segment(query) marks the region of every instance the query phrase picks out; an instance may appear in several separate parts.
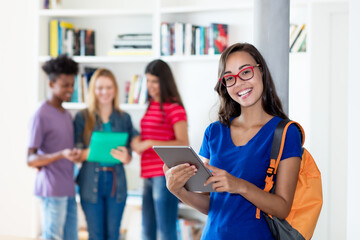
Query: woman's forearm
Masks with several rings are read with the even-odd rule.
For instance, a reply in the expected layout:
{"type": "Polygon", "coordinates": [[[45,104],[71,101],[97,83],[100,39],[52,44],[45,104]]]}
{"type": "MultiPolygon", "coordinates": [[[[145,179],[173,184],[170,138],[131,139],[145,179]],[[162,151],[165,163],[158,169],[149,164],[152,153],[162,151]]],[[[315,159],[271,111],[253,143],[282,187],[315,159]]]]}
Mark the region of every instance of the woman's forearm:
{"type": "Polygon", "coordinates": [[[179,193],[174,194],[177,198],[181,200],[184,204],[188,205],[194,208],[200,212],[206,215],[208,214],[209,209],[210,195],[206,193],[199,193],[187,191],[184,187],[179,193]]]}
{"type": "Polygon", "coordinates": [[[36,153],[32,153],[28,155],[27,162],[28,166],[33,167],[41,167],[45,166],[62,158],[64,158],[60,150],[59,152],[48,154],[40,155],[36,153]]]}

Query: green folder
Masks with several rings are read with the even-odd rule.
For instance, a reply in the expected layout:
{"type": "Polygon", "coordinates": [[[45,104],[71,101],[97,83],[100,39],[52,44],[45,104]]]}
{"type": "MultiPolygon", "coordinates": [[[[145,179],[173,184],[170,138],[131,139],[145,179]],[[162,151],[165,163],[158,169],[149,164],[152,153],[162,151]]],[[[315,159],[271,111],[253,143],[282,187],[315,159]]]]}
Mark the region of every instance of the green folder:
{"type": "Polygon", "coordinates": [[[89,155],[87,161],[94,162],[116,164],[121,162],[117,159],[113,158],[110,153],[112,149],[116,149],[119,146],[126,146],[127,141],[130,134],[123,132],[104,132],[96,131],[92,133],[89,150],[90,150],[89,155]]]}

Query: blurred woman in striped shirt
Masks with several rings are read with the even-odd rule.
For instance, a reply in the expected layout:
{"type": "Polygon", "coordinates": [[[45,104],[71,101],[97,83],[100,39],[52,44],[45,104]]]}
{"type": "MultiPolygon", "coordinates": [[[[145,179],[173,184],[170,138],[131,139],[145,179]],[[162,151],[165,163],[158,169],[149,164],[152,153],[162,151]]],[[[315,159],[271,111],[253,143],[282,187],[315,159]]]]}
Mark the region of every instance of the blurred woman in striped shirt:
{"type": "Polygon", "coordinates": [[[141,176],[144,180],[142,212],[142,232],[143,240],[154,240],[158,239],[165,240],[176,240],[176,224],[178,209],[178,199],[167,190],[163,169],[163,162],[158,156],[152,148],[152,146],[189,145],[187,126],[187,116],[172,73],[168,64],[161,60],[154,60],[148,64],[145,71],[147,80],[147,85],[149,100],[149,105],[146,112],[141,121],[141,135],[133,139],[131,145],[133,150],[137,152],[141,157],[141,176]]]}

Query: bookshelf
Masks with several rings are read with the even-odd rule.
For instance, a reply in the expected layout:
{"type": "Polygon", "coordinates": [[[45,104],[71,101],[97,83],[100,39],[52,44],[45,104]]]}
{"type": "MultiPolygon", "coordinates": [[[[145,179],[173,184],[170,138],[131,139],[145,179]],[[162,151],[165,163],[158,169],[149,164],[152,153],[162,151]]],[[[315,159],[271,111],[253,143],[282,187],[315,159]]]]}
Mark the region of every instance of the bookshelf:
{"type": "MultiPolygon", "coordinates": [[[[217,63],[220,55],[163,56],[160,52],[160,22],[181,22],[207,26],[211,23],[223,23],[229,25],[229,44],[241,41],[252,42],[252,2],[244,0],[239,1],[227,0],[219,4],[218,0],[205,1],[201,0],[193,1],[138,0],[132,1],[124,1],[106,0],[100,3],[94,0],[80,1],[62,0],[61,5],[54,9],[43,9],[43,0],[38,0],[37,29],[38,42],[37,51],[38,62],[37,81],[37,96],[39,103],[47,97],[46,76],[42,73],[41,65],[49,59],[49,21],[53,19],[63,20],[73,23],[76,28],[86,28],[95,30],[95,56],[73,56],[74,60],[79,63],[81,72],[86,67],[106,67],[113,71],[119,84],[121,102],[124,103],[125,91],[125,82],[131,80],[133,74],[142,74],[147,63],[156,58],[160,58],[169,63],[173,71],[189,117],[189,128],[199,130],[190,137],[191,144],[195,145],[195,149],[199,149],[202,139],[202,134],[207,124],[214,120],[209,117],[208,111],[216,101],[216,97],[212,89],[217,77],[217,63]],[[125,33],[152,33],[152,54],[144,56],[107,56],[107,52],[111,47],[116,35],[125,33]],[[192,104],[192,96],[196,95],[198,87],[206,88],[210,94],[210,98],[205,97],[196,104],[192,104]],[[200,115],[204,120],[199,129],[197,120],[200,115]],[[197,84],[190,79],[198,79],[197,84]],[[195,110],[201,106],[202,111],[195,110]],[[208,69],[202,72],[198,69],[208,69]]],[[[121,104],[121,108],[130,113],[133,118],[143,110],[144,106],[132,106],[128,104],[121,104]]],[[[64,103],[65,107],[74,112],[86,106],[80,103],[64,103]]]]}

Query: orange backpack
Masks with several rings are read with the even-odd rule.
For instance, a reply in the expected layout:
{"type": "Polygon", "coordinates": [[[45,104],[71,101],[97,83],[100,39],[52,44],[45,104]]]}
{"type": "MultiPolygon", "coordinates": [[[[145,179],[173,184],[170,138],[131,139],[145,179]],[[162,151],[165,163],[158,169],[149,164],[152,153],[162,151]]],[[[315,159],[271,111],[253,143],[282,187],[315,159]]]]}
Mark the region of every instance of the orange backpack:
{"type": "MultiPolygon", "coordinates": [[[[321,174],[311,154],[304,148],[302,148],[302,157],[298,180],[291,210],[286,220],[291,226],[289,226],[296,230],[307,240],[312,238],[316,225],[322,206],[323,201],[322,192],[321,174]]],[[[287,130],[290,124],[295,124],[301,133],[302,139],[302,147],[305,140],[305,135],[301,126],[296,122],[288,120],[282,120],[276,128],[272,145],[270,165],[267,171],[267,176],[265,180],[266,183],[264,191],[273,193],[275,185],[274,186],[273,177],[277,173],[277,168],[281,158],[284,146],[285,138],[287,130]]],[[[260,219],[260,210],[257,209],[256,217],[260,219]]],[[[291,239],[293,238],[283,237],[285,239],[291,239]]],[[[268,216],[272,219],[276,217],[268,216]]],[[[276,220],[279,221],[284,222],[284,220],[276,220]]],[[[281,237],[277,237],[278,239],[282,239],[281,237]]]]}

